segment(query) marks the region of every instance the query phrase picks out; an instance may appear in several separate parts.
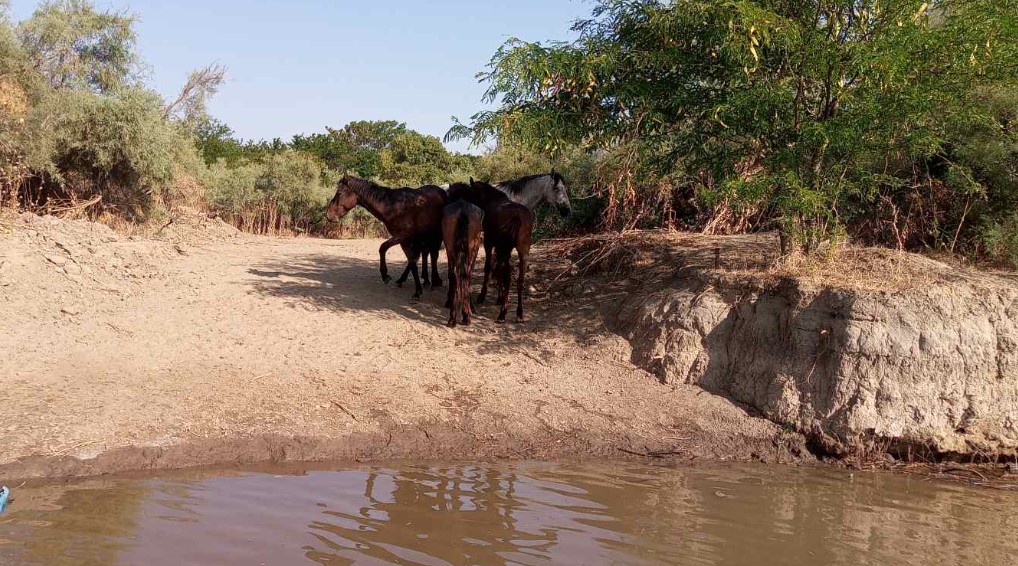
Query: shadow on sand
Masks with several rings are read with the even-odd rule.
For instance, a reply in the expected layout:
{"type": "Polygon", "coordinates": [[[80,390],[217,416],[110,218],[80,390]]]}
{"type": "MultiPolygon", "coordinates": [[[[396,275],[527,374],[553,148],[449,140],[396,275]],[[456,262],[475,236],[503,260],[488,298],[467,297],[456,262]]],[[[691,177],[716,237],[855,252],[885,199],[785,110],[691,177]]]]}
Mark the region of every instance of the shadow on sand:
{"type": "MultiPolygon", "coordinates": [[[[284,260],[268,262],[253,267],[248,271],[254,277],[253,292],[272,297],[282,298],[294,306],[317,311],[346,312],[369,312],[383,318],[404,318],[443,327],[450,311],[444,307],[447,287],[432,289],[426,286],[421,302],[410,302],[413,291],[412,279],[401,288],[381,283],[377,261],[354,257],[316,253],[288,257],[284,260]]],[[[507,348],[527,351],[526,355],[539,356],[552,353],[548,346],[542,343],[542,335],[553,330],[582,341],[593,335],[604,333],[605,327],[593,297],[582,304],[574,300],[553,299],[542,289],[545,283],[538,271],[528,276],[528,288],[531,284],[535,287],[525,295],[526,323],[496,324],[493,320],[498,308],[492,302],[494,290],[490,288],[488,302],[475,306],[475,322],[468,327],[456,327],[460,331],[497,340],[483,340],[476,344],[479,353],[505,352],[507,348]]],[[[472,296],[476,299],[480,286],[482,261],[480,257],[476,266],[472,296]]],[[[398,275],[403,263],[390,262],[390,270],[398,275]]],[[[515,279],[510,304],[510,316],[515,309],[515,279]]],[[[447,277],[445,261],[440,261],[439,268],[444,281],[447,277]]]]}

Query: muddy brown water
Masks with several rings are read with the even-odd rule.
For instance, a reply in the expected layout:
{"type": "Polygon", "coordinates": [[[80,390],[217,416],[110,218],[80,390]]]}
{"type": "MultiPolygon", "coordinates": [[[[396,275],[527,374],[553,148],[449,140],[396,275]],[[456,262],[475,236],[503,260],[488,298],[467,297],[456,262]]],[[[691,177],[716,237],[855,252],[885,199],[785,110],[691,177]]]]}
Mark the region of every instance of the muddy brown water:
{"type": "Polygon", "coordinates": [[[850,472],[832,469],[712,465],[708,467],[675,468],[630,464],[525,464],[507,465],[404,465],[356,467],[335,470],[290,468],[265,471],[216,472],[198,471],[21,487],[12,506],[0,518],[0,565],[139,564],[589,564],[1018,564],[1018,493],[978,489],[887,474],[850,472]]]}

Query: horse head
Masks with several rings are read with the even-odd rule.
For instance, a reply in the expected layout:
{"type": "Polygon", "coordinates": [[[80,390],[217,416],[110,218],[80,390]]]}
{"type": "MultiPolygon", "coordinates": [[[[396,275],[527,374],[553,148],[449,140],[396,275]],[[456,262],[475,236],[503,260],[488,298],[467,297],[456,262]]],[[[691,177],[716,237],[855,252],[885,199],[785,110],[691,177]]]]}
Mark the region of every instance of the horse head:
{"type": "Polygon", "coordinates": [[[572,211],[567,188],[563,176],[553,169],[549,175],[551,182],[544,198],[556,207],[562,217],[566,217],[570,215],[572,211]]]}
{"type": "Polygon", "coordinates": [[[337,221],[344,217],[350,210],[357,206],[358,202],[358,198],[357,194],[352,187],[352,183],[354,178],[349,175],[345,175],[337,184],[337,190],[334,196],[328,205],[326,217],[331,222],[337,221]]]}

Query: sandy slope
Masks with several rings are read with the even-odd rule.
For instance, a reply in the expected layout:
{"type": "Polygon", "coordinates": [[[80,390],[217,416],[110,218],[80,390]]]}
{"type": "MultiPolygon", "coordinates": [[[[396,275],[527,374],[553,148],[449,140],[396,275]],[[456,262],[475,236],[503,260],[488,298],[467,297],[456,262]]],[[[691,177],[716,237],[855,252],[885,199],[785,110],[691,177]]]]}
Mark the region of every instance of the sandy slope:
{"type": "Polygon", "coordinates": [[[446,329],[443,291],[428,291],[422,304],[410,305],[410,290],[384,286],[377,275],[377,242],[255,238],[223,229],[213,238],[173,228],[159,240],[124,238],[94,224],[19,216],[0,230],[0,357],[0,476],[84,474],[128,469],[276,459],[473,458],[627,457],[627,452],[666,451],[681,457],[795,460],[802,440],[718,397],[691,386],[666,386],[630,363],[629,345],[603,328],[595,311],[551,306],[537,278],[527,325],[494,325],[489,304],[469,329],[446,329]]]}

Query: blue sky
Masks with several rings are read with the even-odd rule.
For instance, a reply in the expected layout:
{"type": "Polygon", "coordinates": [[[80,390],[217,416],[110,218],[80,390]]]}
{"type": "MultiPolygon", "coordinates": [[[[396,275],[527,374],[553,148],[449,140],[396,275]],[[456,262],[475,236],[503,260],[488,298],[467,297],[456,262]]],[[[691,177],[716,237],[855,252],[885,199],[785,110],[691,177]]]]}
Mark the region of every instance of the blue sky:
{"type": "MultiPolygon", "coordinates": [[[[96,0],[98,7],[126,11],[138,16],[139,50],[151,68],[149,84],[168,98],[178,90],[190,70],[216,61],[228,67],[228,82],[210,106],[211,112],[245,138],[290,138],[293,134],[324,131],[325,126],[339,127],[356,119],[394,119],[406,122],[411,128],[441,137],[450,128],[452,115],[465,119],[482,107],[483,88],[473,76],[484,68],[494,51],[511,35],[528,40],[568,39],[571,22],[590,13],[591,5],[583,0],[496,0],[492,1],[334,0],[276,2],[253,0],[96,0]]],[[[12,0],[15,19],[28,18],[39,2],[12,0]]],[[[450,144],[450,149],[465,150],[465,142],[450,144]]]]}

